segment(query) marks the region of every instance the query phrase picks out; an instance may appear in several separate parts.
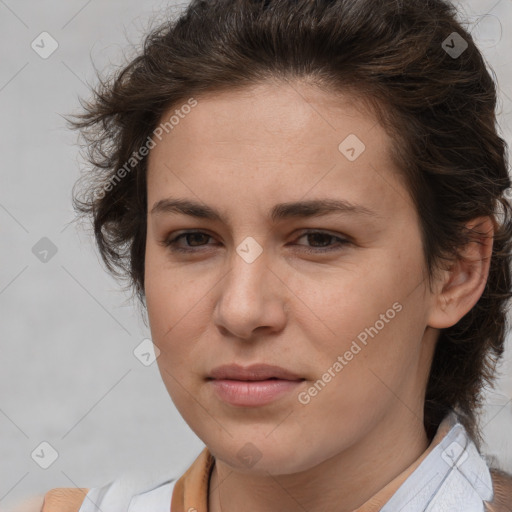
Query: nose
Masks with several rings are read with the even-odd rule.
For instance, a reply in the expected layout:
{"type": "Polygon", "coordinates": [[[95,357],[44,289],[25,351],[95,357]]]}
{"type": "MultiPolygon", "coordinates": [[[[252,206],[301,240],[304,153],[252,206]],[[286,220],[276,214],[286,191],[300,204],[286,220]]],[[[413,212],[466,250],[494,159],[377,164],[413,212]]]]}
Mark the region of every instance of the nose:
{"type": "Polygon", "coordinates": [[[235,251],[230,261],[230,270],[219,284],[217,301],[214,312],[214,322],[223,335],[246,341],[254,340],[260,334],[269,334],[281,331],[286,323],[288,298],[283,278],[272,268],[272,264],[264,251],[258,258],[251,262],[247,261],[235,251]]]}

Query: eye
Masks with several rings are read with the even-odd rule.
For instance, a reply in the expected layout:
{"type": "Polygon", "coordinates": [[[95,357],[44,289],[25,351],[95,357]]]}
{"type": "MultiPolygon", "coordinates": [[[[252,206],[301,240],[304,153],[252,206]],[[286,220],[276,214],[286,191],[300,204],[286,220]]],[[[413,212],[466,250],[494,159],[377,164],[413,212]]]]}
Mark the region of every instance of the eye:
{"type": "Polygon", "coordinates": [[[165,239],[162,243],[165,247],[169,247],[173,251],[186,253],[197,252],[193,247],[202,247],[206,245],[200,242],[206,242],[204,241],[213,237],[206,233],[198,231],[188,231],[180,234],[176,236],[165,239]],[[183,240],[188,244],[184,247],[178,245],[181,240],[183,240]]]}
{"type": "Polygon", "coordinates": [[[336,236],[327,232],[319,231],[309,231],[302,234],[298,240],[306,237],[309,242],[314,244],[311,246],[302,246],[306,252],[311,253],[328,252],[340,249],[344,245],[350,244],[349,240],[336,236]],[[332,240],[336,240],[336,244],[332,245],[332,240]]]}
{"type": "MultiPolygon", "coordinates": [[[[327,232],[319,231],[306,231],[297,240],[306,238],[311,245],[296,244],[304,251],[308,253],[317,253],[328,252],[339,249],[345,245],[350,244],[350,241],[327,232]]],[[[161,244],[166,247],[169,247],[171,251],[176,252],[189,253],[198,252],[196,249],[210,245],[206,242],[214,237],[204,232],[198,231],[187,231],[176,236],[165,239],[161,244]],[[184,247],[179,245],[182,240],[187,244],[184,247]]]]}

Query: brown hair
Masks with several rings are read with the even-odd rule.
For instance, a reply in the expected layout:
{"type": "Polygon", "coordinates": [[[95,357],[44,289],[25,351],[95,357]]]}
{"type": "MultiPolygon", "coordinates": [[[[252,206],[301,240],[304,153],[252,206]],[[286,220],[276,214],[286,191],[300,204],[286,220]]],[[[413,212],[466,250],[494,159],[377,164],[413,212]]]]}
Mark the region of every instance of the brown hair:
{"type": "Polygon", "coordinates": [[[92,169],[84,176],[73,202],[78,213],[92,217],[96,241],[105,265],[114,275],[126,278],[144,305],[144,266],[147,212],[145,157],[141,157],[141,148],[147,146],[164,113],[193,96],[247,86],[270,80],[303,80],[334,93],[351,91],[368,103],[395,142],[392,149],[392,158],[402,173],[421,220],[422,237],[429,282],[442,261],[454,256],[472,237],[463,224],[479,216],[491,216],[495,223],[494,245],[486,287],[477,304],[457,324],[440,332],[426,392],[424,426],[431,440],[444,415],[454,409],[477,444],[481,439],[475,414],[482,403],[482,387],[493,382],[497,361],[502,357],[506,327],[506,306],[511,294],[510,250],[512,237],[511,207],[503,193],[511,185],[507,169],[507,146],[496,130],[496,87],[470,34],[459,24],[454,6],[442,0],[193,0],[177,19],[170,19],[149,34],[139,55],[97,86],[92,101],[83,102],[84,111],[71,124],[82,131],[92,169]]]}

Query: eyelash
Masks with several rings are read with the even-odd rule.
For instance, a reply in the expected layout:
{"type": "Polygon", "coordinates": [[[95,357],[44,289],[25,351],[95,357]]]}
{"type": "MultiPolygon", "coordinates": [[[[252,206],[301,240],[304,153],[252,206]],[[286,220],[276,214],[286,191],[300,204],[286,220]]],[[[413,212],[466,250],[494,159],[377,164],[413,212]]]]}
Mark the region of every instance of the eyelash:
{"type": "MultiPolygon", "coordinates": [[[[306,246],[302,246],[304,251],[311,254],[326,253],[341,249],[341,247],[350,244],[349,240],[344,239],[323,231],[310,230],[302,233],[299,239],[309,235],[324,235],[330,238],[338,241],[338,245],[330,248],[323,248],[319,247],[315,248],[307,248],[306,246]]],[[[189,253],[194,253],[198,251],[195,249],[178,247],[177,243],[181,239],[193,234],[201,234],[213,239],[212,235],[199,231],[187,231],[173,238],[165,239],[162,243],[162,245],[169,248],[172,252],[189,253]]],[[[198,248],[205,246],[196,246],[198,248]]]]}

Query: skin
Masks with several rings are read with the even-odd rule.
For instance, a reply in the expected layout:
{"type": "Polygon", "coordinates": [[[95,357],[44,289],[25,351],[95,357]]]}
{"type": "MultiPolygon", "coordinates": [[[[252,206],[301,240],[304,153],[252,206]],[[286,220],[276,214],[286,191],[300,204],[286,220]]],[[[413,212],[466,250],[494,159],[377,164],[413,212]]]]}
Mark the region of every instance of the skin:
{"type": "MultiPolygon", "coordinates": [[[[418,216],[406,189],[388,154],[392,140],[371,114],[360,107],[355,97],[326,92],[304,83],[265,82],[241,90],[198,96],[198,105],[151,150],[148,162],[148,225],[145,270],[145,294],[153,342],[162,351],[157,361],[164,383],[179,412],[216,458],[210,486],[209,511],[351,511],[363,504],[424,453],[429,444],[423,426],[423,402],[433,351],[440,329],[453,325],[476,303],[485,286],[492,240],[485,238],[464,248],[467,261],[454,261],[452,268],[440,272],[431,292],[428,287],[418,216]],[[237,407],[221,401],[206,378],[214,367],[235,362],[245,366],[260,361],[285,367],[305,378],[296,390],[265,406],[237,407]],[[339,213],[313,217],[289,218],[273,223],[267,215],[275,204],[326,198],[347,200],[375,211],[375,215],[339,213]],[[296,393],[307,390],[347,351],[360,332],[373,325],[397,302],[403,308],[379,331],[307,405],[300,402],[296,393]],[[219,210],[226,218],[224,222],[170,212],[150,213],[157,202],[171,197],[192,200],[219,210]],[[351,133],[365,143],[366,150],[351,163],[337,147],[351,133]],[[254,238],[264,251],[253,263],[246,262],[235,250],[248,237],[254,238]],[[178,246],[195,252],[180,254],[161,242],[195,229],[206,235],[179,239],[178,246]],[[261,458],[250,467],[236,456],[249,441],[261,458]],[[305,236],[305,230],[321,231],[334,236],[305,236]],[[319,249],[326,246],[334,249],[323,254],[319,249]],[[350,241],[346,244],[337,244],[337,237],[350,241]]],[[[490,218],[474,220],[484,233],[493,233],[490,218]]]]}

